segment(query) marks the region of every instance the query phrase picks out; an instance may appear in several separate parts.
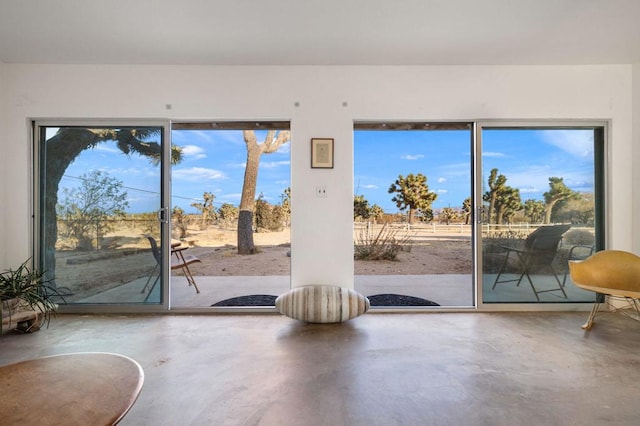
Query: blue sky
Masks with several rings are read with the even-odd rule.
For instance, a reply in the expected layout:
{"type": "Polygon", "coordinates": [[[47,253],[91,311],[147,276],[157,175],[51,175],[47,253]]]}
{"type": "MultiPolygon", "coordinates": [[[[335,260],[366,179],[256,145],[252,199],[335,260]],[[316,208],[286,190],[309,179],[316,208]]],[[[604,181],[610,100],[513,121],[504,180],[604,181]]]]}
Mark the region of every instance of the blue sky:
{"type": "Polygon", "coordinates": [[[483,170],[485,174],[483,181],[485,183],[491,168],[496,167],[507,177],[507,185],[520,189],[522,200],[531,199],[543,199],[543,193],[549,190],[548,177],[561,177],[569,188],[579,192],[594,192],[594,130],[572,129],[570,130],[485,130],[483,134],[483,170]]]}
{"type": "MultiPolygon", "coordinates": [[[[398,211],[387,190],[399,174],[420,173],[426,175],[429,189],[439,194],[432,207],[460,207],[471,191],[471,144],[469,131],[458,130],[420,131],[359,131],[354,132],[354,194],[364,195],[371,205],[378,204],[387,212],[394,213],[398,211]]],[[[542,194],[548,190],[548,178],[552,176],[563,177],[566,185],[577,191],[593,192],[593,130],[484,130],[483,137],[483,186],[491,168],[496,167],[507,177],[507,185],[520,189],[522,199],[543,199],[542,194]]],[[[172,169],[172,202],[189,212],[197,212],[190,204],[201,199],[205,191],[214,193],[217,208],[223,203],[239,204],[246,158],[246,148],[241,131],[193,131],[181,130],[172,132],[173,143],[183,148],[183,161],[172,169]]],[[[68,167],[61,187],[77,186],[81,175],[93,169],[99,169],[121,180],[129,196],[130,212],[151,212],[159,208],[159,168],[138,155],[124,156],[111,141],[84,152],[68,167]]],[[[262,193],[269,203],[278,204],[285,189],[290,186],[290,143],[286,143],[277,152],[262,156],[256,195],[262,193]]],[[[260,142],[266,133],[257,131],[260,142]]]]}
{"type": "MultiPolygon", "coordinates": [[[[182,148],[183,158],[181,163],[172,167],[172,204],[179,206],[187,212],[197,213],[196,209],[190,206],[194,202],[200,202],[204,192],[212,192],[215,196],[214,203],[217,208],[224,203],[239,205],[242,189],[246,156],[246,145],[241,131],[192,131],[183,130],[172,132],[172,142],[182,148]]],[[[92,149],[84,151],[68,168],[61,183],[61,187],[75,187],[79,185],[80,177],[91,170],[98,169],[122,181],[124,188],[127,192],[129,201],[129,212],[134,213],[156,211],[160,205],[159,191],[160,183],[159,167],[150,163],[148,159],[134,154],[127,156],[122,154],[117,148],[114,142],[104,142],[92,149]]],[[[258,178],[256,197],[261,193],[267,201],[273,204],[280,204],[285,189],[290,186],[290,146],[287,142],[276,152],[262,156],[258,178]]],[[[266,131],[255,131],[259,142],[263,141],[266,131]]]]}
{"type": "Polygon", "coordinates": [[[387,192],[400,173],[405,177],[411,173],[416,174],[421,173],[426,176],[429,190],[439,194],[432,207],[460,207],[464,199],[471,195],[471,180],[470,155],[471,141],[469,131],[367,131],[362,130],[354,132],[354,193],[365,197],[371,205],[378,204],[388,213],[394,213],[399,210],[391,200],[394,195],[387,192]]]}
{"type": "MultiPolygon", "coordinates": [[[[470,132],[465,130],[412,131],[356,131],[354,137],[354,193],[364,196],[371,205],[378,204],[388,213],[396,212],[397,208],[391,200],[392,196],[387,191],[399,174],[404,175],[421,173],[426,176],[429,190],[439,195],[431,207],[436,209],[446,207],[461,208],[463,200],[471,195],[471,151],[470,132]]],[[[577,191],[593,191],[593,130],[498,130],[483,131],[483,186],[485,186],[490,170],[495,167],[507,177],[507,185],[520,189],[522,199],[543,199],[543,193],[549,189],[548,177],[563,177],[566,185],[577,191]]]]}
{"type": "MultiPolygon", "coordinates": [[[[223,203],[239,204],[241,196],[246,158],[246,147],[242,131],[231,130],[209,131],[191,131],[181,130],[172,132],[173,144],[182,147],[184,160],[172,169],[173,202],[186,210],[190,203],[183,199],[200,198],[205,191],[215,194],[214,204],[218,207],[223,203]]],[[[261,192],[265,200],[272,204],[280,204],[282,200],[281,196],[290,184],[290,142],[281,146],[275,153],[263,154],[261,158],[256,191],[256,198],[261,192]]],[[[258,142],[263,142],[267,131],[256,131],[258,142]]]]}

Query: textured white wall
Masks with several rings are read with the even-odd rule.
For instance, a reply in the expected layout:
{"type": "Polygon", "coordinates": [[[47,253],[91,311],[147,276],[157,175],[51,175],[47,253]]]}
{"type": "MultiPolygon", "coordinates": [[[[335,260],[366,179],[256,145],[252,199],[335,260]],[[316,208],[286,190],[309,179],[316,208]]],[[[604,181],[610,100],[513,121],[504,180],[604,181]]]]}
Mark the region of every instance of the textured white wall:
{"type": "Polygon", "coordinates": [[[392,119],[411,120],[540,119],[603,119],[611,121],[611,136],[609,174],[609,242],[614,248],[631,249],[634,243],[631,233],[634,217],[632,207],[632,66],[555,66],[351,67],[228,67],[30,65],[4,65],[5,93],[0,92],[0,101],[5,104],[2,160],[4,197],[0,209],[4,222],[12,225],[0,229],[4,263],[15,264],[30,254],[30,143],[27,122],[29,118],[131,118],[292,120],[291,166],[293,203],[292,232],[292,285],[296,286],[319,283],[353,286],[352,236],[351,232],[353,180],[352,127],[354,120],[392,119]],[[310,169],[310,141],[312,137],[335,137],[335,169],[310,169]],[[327,186],[328,198],[315,198],[314,190],[317,185],[327,186]]]}
{"type": "Polygon", "coordinates": [[[633,86],[632,90],[633,98],[632,110],[633,114],[632,157],[632,227],[631,237],[632,235],[632,251],[637,254],[640,254],[640,64],[633,64],[633,86]]]}
{"type": "MultiPolygon", "coordinates": [[[[3,266],[7,264],[6,255],[6,251],[7,242],[5,238],[6,232],[6,217],[5,210],[8,206],[7,193],[8,181],[7,168],[5,165],[7,155],[0,155],[0,269],[5,270],[3,266]]],[[[8,142],[6,136],[5,126],[6,110],[7,101],[5,91],[5,64],[0,61],[0,146],[4,152],[5,147],[8,142]]]]}

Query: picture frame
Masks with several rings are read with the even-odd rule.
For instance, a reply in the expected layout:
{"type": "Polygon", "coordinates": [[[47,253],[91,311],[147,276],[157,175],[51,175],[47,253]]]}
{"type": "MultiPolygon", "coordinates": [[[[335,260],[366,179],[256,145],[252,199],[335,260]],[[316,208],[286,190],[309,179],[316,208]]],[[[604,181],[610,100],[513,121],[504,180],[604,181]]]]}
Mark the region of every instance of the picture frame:
{"type": "Polygon", "coordinates": [[[334,164],[334,138],[311,138],[311,168],[333,168],[334,164]]]}

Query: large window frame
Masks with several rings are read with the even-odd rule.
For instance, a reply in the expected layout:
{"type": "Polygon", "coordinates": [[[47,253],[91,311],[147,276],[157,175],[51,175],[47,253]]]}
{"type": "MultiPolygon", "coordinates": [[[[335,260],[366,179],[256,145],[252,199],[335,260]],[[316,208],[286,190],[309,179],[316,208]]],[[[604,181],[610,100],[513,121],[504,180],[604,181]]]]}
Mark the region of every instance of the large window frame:
{"type": "MultiPolygon", "coordinates": [[[[610,126],[607,121],[570,120],[566,121],[536,120],[483,120],[479,121],[465,120],[464,123],[473,123],[475,135],[471,152],[472,157],[473,189],[473,220],[477,224],[480,219],[479,210],[482,203],[482,160],[481,156],[482,138],[482,130],[488,128],[518,128],[575,129],[580,128],[593,129],[598,144],[595,153],[596,220],[595,225],[598,230],[596,238],[596,250],[607,249],[607,238],[610,225],[607,221],[609,205],[609,153],[610,126]]],[[[171,135],[171,122],[167,120],[134,120],[130,119],[114,120],[89,119],[67,120],[43,120],[33,120],[32,134],[33,145],[33,243],[34,265],[40,265],[40,246],[39,199],[40,173],[38,140],[38,126],[89,126],[93,125],[108,126],[146,126],[159,125],[164,127],[164,140],[170,147],[171,135]]],[[[481,227],[476,227],[473,236],[474,264],[474,278],[476,301],[475,307],[460,309],[434,309],[430,311],[537,311],[581,311],[589,308],[592,303],[563,303],[547,304],[543,303],[489,304],[482,301],[482,288],[487,284],[482,282],[482,247],[480,235],[481,227]]],[[[153,306],[119,305],[90,305],[61,307],[61,312],[165,312],[170,310],[169,281],[165,278],[170,276],[169,263],[169,249],[163,253],[164,262],[162,274],[164,278],[162,284],[165,294],[162,304],[153,306]]],[[[163,206],[169,208],[167,200],[171,193],[169,175],[162,178],[163,206]]],[[[170,165],[170,149],[163,150],[163,162],[170,165]]],[[[170,235],[169,225],[165,223],[165,235],[170,235]]],[[[407,312],[407,310],[398,310],[398,312],[407,312]]]]}
{"type": "MultiPolygon", "coordinates": [[[[594,180],[595,202],[595,251],[607,249],[608,224],[606,219],[608,215],[609,198],[607,189],[609,178],[608,157],[609,123],[605,121],[572,120],[564,121],[538,120],[483,120],[476,122],[474,156],[475,186],[474,197],[475,201],[474,205],[475,219],[476,224],[482,223],[482,197],[483,193],[482,180],[482,133],[484,129],[551,129],[555,130],[570,129],[588,129],[594,131],[594,180]]],[[[483,282],[482,269],[483,251],[481,234],[482,230],[479,225],[475,230],[474,240],[478,242],[475,247],[476,252],[475,258],[478,263],[475,267],[476,274],[477,302],[477,310],[486,312],[497,311],[582,311],[590,309],[594,302],[532,303],[487,303],[482,301],[483,287],[492,284],[483,282]]],[[[594,295],[594,300],[602,301],[602,295],[594,295]]]]}

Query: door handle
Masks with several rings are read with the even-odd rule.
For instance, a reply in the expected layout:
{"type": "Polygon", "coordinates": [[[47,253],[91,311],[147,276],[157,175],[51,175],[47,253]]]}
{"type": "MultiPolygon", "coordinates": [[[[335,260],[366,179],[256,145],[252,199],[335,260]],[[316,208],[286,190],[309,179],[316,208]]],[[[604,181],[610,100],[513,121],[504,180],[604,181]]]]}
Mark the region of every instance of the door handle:
{"type": "Polygon", "coordinates": [[[167,214],[166,214],[169,210],[169,208],[167,207],[163,207],[159,209],[157,213],[158,221],[162,223],[168,223],[169,221],[167,214]]]}

